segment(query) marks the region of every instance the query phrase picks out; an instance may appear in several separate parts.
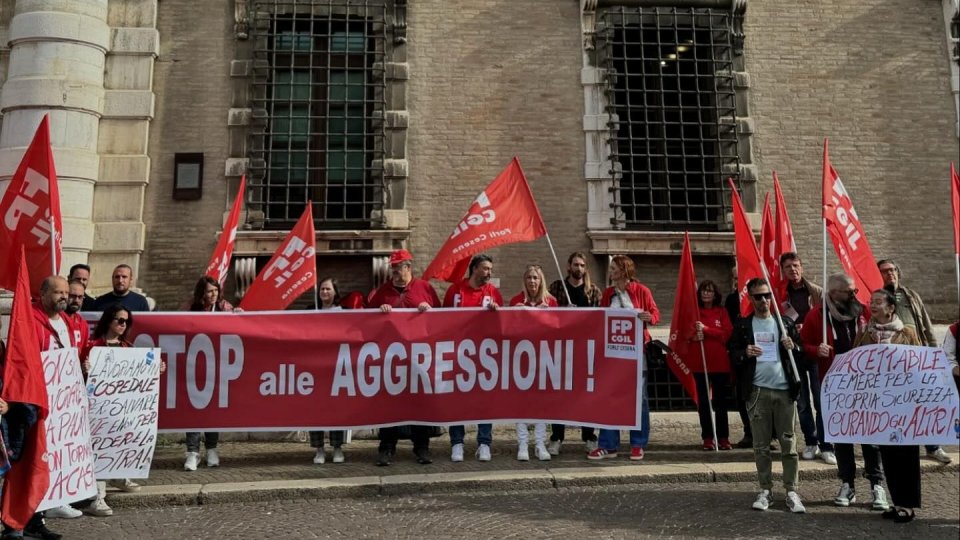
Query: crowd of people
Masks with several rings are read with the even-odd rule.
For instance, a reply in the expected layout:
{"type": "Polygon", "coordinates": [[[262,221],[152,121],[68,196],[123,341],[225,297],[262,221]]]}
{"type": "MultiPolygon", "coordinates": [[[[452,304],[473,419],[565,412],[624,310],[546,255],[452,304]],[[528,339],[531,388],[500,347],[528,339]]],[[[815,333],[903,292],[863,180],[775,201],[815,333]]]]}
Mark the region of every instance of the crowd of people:
{"type": "MultiPolygon", "coordinates": [[[[856,501],[854,445],[825,442],[820,401],[820,382],[835,356],[867,343],[892,343],[937,346],[930,318],[918,294],[902,285],[900,268],[890,259],[878,264],[886,286],[874,292],[868,308],[858,303],[853,279],[841,273],[830,277],[824,289],[804,277],[802,262],[796,253],[786,253],[779,259],[784,285],[776,292],[760,277],[746,284],[753,310],[748,317],[740,317],[740,297],[735,290],[724,299],[718,284],[706,279],[697,288],[699,315],[691,340],[702,342],[705,362],[691,364],[700,397],[698,409],[703,451],[730,450],[734,447],[753,448],[761,491],[752,506],[766,511],[772,503],[771,442],[778,441],[788,510],[799,513],[806,511],[797,492],[798,461],[818,458],[837,467],[841,485],[833,503],[846,507],[856,501]],[[734,402],[743,421],[744,437],[735,445],[731,444],[728,411],[734,402]],[[805,443],[801,451],[793,429],[798,417],[805,443]],[[830,327],[823,333],[823,311],[830,327]],[[776,297],[780,309],[770,309],[776,297]]],[[[327,276],[317,284],[317,310],[372,308],[388,314],[395,308],[430,309],[479,307],[488,309],[588,307],[632,309],[644,324],[644,344],[652,340],[647,327],[659,324],[660,313],[650,289],[639,282],[633,260],[621,254],[612,258],[607,271],[611,286],[602,289],[590,279],[587,255],[577,252],[568,256],[566,277],[548,284],[540,266],[530,265],[523,270],[523,289],[507,302],[491,281],[495,261],[484,253],[471,258],[467,277],[449,287],[442,301],[430,283],[413,275],[413,255],[402,248],[391,253],[389,279],[367,295],[353,293],[342,296],[336,279],[327,276]]],[[[53,275],[44,281],[33,312],[40,350],[77,347],[85,376],[90,367],[88,357],[93,346],[128,347],[135,312],[149,311],[148,299],[133,290],[133,268],[121,264],[112,271],[112,290],[94,299],[86,293],[91,268],[80,263],[71,268],[67,279],[53,275]],[[90,336],[81,311],[102,312],[90,336]]],[[[898,522],[910,521],[920,504],[919,447],[862,445],[866,477],[871,487],[871,507],[898,522]],[[889,504],[883,481],[887,481],[893,504],[889,504]]],[[[430,439],[440,435],[440,428],[414,425],[379,429],[378,467],[392,464],[400,439],[411,439],[417,463],[431,464],[430,439]]],[[[4,440],[14,467],[27,431],[37,417],[31,406],[0,401],[4,440]]],[[[618,458],[620,431],[579,426],[589,461],[618,458]]],[[[192,299],[180,309],[192,311],[240,311],[224,300],[220,283],[205,276],[197,282],[192,299]]],[[[186,433],[185,471],[195,471],[201,460],[201,437],[207,467],[219,467],[218,433],[186,433]]],[[[553,424],[548,438],[546,424],[534,424],[534,457],[544,462],[561,453],[566,425],[553,424]]],[[[113,513],[105,501],[106,482],[98,482],[98,494],[88,501],[47,511],[45,517],[108,516],[113,513]]],[[[325,438],[332,445],[332,462],[344,463],[344,431],[310,432],[314,464],[326,463],[325,438]]],[[[650,434],[647,388],[642,388],[642,427],[629,433],[629,460],[643,461],[650,434]]],[[[491,423],[478,425],[475,459],[490,462],[493,432],[491,423]]],[[[455,424],[448,429],[453,463],[465,460],[465,427],[455,424]]],[[[529,461],[529,425],[516,424],[518,461],[529,461]]],[[[37,513],[25,529],[29,534],[49,539],[60,538],[45,526],[43,513],[37,513]]],[[[956,358],[957,323],[952,325],[942,346],[952,361],[954,377],[960,375],[956,358]]],[[[940,447],[927,446],[926,455],[944,464],[951,459],[940,447]]],[[[113,480],[110,485],[125,492],[137,491],[141,486],[129,480],[113,480]]],[[[5,526],[4,538],[16,538],[24,533],[5,526]]]]}

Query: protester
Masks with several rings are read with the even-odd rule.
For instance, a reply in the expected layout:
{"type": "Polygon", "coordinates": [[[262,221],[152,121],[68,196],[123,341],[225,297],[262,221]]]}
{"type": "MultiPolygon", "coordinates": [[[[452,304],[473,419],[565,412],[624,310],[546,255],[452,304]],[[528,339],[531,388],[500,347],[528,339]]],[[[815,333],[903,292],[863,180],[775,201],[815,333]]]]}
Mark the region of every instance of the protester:
{"type": "MultiPolygon", "coordinates": [[[[509,305],[513,307],[542,308],[553,308],[558,307],[557,301],[547,290],[545,284],[545,277],[540,266],[534,265],[528,265],[523,275],[524,289],[510,300],[509,305]]],[[[534,427],[535,439],[535,455],[541,461],[551,461],[551,456],[546,446],[546,423],[536,423],[534,427]]],[[[529,450],[528,446],[529,438],[528,425],[524,423],[516,423],[516,429],[518,444],[517,461],[529,461],[529,450]]]]}
{"type": "MultiPolygon", "coordinates": [[[[897,303],[897,315],[904,325],[914,330],[924,346],[937,347],[938,343],[933,332],[933,324],[922,299],[919,294],[901,284],[902,273],[898,264],[893,259],[885,259],[878,262],[878,267],[884,282],[884,288],[888,290],[895,295],[897,303]]],[[[950,464],[952,460],[939,445],[925,445],[927,457],[943,464],[950,464]]]]}
{"type": "MultiPolygon", "coordinates": [[[[441,305],[439,297],[428,281],[413,277],[413,258],[411,253],[403,248],[392,252],[389,259],[390,271],[390,279],[369,294],[367,305],[371,307],[378,307],[384,313],[390,313],[393,308],[411,308],[424,312],[441,305]]],[[[433,432],[433,427],[418,425],[385,427],[379,429],[378,466],[387,466],[391,464],[396,452],[397,444],[402,432],[408,432],[413,444],[413,451],[418,463],[424,466],[433,462],[429,449],[430,436],[433,432]]]]}
{"type": "MultiPolygon", "coordinates": [[[[478,254],[471,259],[468,269],[469,277],[451,285],[445,294],[443,306],[449,308],[483,307],[494,310],[504,304],[499,290],[489,282],[492,276],[493,266],[493,259],[485,254],[478,254]]],[[[478,461],[489,461],[493,458],[491,454],[492,434],[492,424],[479,424],[477,435],[478,448],[476,454],[478,461]]],[[[465,429],[463,425],[454,425],[449,427],[449,432],[451,444],[451,462],[462,462],[464,457],[464,443],[465,429]]]]}
{"type": "MultiPolygon", "coordinates": [[[[319,310],[338,311],[343,309],[340,303],[340,293],[337,281],[329,276],[317,282],[319,303],[317,307],[319,310]]],[[[313,464],[324,464],[326,460],[326,454],[324,446],[325,431],[310,431],[310,441],[311,447],[317,449],[313,460],[313,464]]],[[[334,430],[329,433],[330,442],[333,447],[332,459],[333,463],[342,463],[346,460],[342,448],[346,433],[341,430],[334,430]]]]}
{"type": "MultiPolygon", "coordinates": [[[[809,358],[817,358],[821,382],[836,355],[850,351],[857,336],[865,327],[864,309],[856,297],[857,291],[854,280],[846,274],[839,273],[830,276],[827,282],[827,291],[822,303],[814,307],[807,315],[800,333],[805,354],[809,358]],[[826,305],[828,328],[824,342],[823,311],[826,305]]],[[[857,467],[854,456],[854,445],[849,443],[838,443],[834,445],[837,460],[838,474],[841,484],[833,504],[845,508],[856,501],[855,479],[857,467]]],[[[879,449],[876,445],[862,444],[864,462],[864,476],[870,482],[872,498],[871,507],[876,510],[888,510],[889,504],[882,484],[883,478],[879,449]]],[[[817,427],[822,432],[822,424],[817,427]]]]}
{"type": "MultiPolygon", "coordinates": [[[[885,468],[890,494],[894,507],[884,512],[883,517],[901,523],[912,521],[915,516],[914,509],[921,507],[921,476],[918,445],[895,446],[881,445],[879,449],[885,468]]],[[[893,292],[885,288],[876,291],[872,294],[870,308],[871,318],[865,329],[855,339],[854,348],[866,345],[881,343],[912,345],[918,346],[922,344],[914,329],[905,325],[897,315],[898,307],[897,298],[893,292]]]]}
{"type": "Polygon", "coordinates": [[[120,264],[113,270],[112,279],[113,290],[98,297],[95,301],[93,307],[92,311],[102,311],[108,307],[116,303],[122,304],[124,308],[132,312],[143,311],[151,311],[145,297],[131,290],[134,281],[132,268],[128,265],[124,264],[120,264]]]}
{"type": "MultiPolygon", "coordinates": [[[[637,318],[643,322],[643,343],[645,347],[651,339],[647,326],[658,324],[660,316],[659,310],[649,289],[637,280],[635,264],[629,256],[617,255],[612,258],[608,270],[608,278],[615,284],[605,290],[601,299],[601,307],[633,309],[637,312],[637,318]]],[[[629,437],[631,449],[630,460],[638,461],[643,459],[650,432],[646,365],[644,362],[641,415],[641,430],[630,430],[629,437]]],[[[601,429],[597,448],[588,454],[588,459],[593,460],[617,458],[620,439],[620,430],[601,429]]]]}
{"type": "Polygon", "coordinates": [[[80,352],[86,348],[89,337],[89,326],[86,321],[79,313],[85,301],[85,291],[83,283],[77,279],[69,281],[68,290],[68,297],[64,315],[67,319],[72,333],[74,334],[73,344],[80,352]]]}
{"type": "MultiPolygon", "coordinates": [[[[598,307],[602,296],[602,290],[592,282],[587,266],[587,256],[581,252],[574,252],[568,258],[567,275],[564,280],[556,280],[550,284],[548,291],[556,300],[560,307],[598,307]],[[569,290],[570,299],[566,296],[569,290]]],[[[553,456],[559,455],[561,447],[565,437],[565,424],[552,424],[550,441],[547,447],[549,452],[553,456]]],[[[597,439],[595,427],[583,426],[581,430],[581,440],[585,443],[586,453],[590,453],[597,448],[597,439]]]]}
{"type": "Polygon", "coordinates": [[[95,298],[86,293],[86,290],[89,286],[89,281],[91,273],[90,267],[87,264],[79,263],[71,266],[68,276],[68,282],[72,282],[77,281],[83,285],[84,291],[84,297],[80,311],[93,311],[93,309],[95,298]]]}
{"type": "Polygon", "coordinates": [[[730,361],[726,349],[726,344],[732,332],[732,326],[725,309],[720,303],[722,297],[715,283],[710,280],[704,280],[699,286],[697,292],[697,300],[699,308],[699,319],[696,323],[696,334],[693,340],[702,342],[706,368],[704,372],[704,362],[692,361],[690,367],[697,385],[698,409],[704,451],[733,449],[729,439],[729,426],[727,404],[730,398],[730,361]],[[710,416],[710,406],[712,402],[715,416],[716,433],[714,433],[713,422],[710,416]]]}
{"type": "Polygon", "coordinates": [[[772,463],[769,445],[775,432],[779,434],[783,472],[783,484],[786,491],[786,505],[791,512],[804,513],[805,509],[796,491],[798,478],[798,459],[794,429],[797,414],[795,403],[801,388],[788,353],[800,356],[800,339],[793,321],[785,317],[779,318],[771,312],[772,294],[767,282],[761,278],[753,278],[747,284],[747,290],[752,300],[754,315],[737,320],[728,347],[731,362],[737,373],[743,395],[748,395],[748,409],[753,437],[755,459],[761,491],[752,506],[756,510],[767,511],[772,501],[772,463]],[[785,328],[784,334],[780,327],[780,320],[785,328]]]}
{"type": "MultiPolygon", "coordinates": [[[[952,367],[952,374],[955,379],[960,377],[960,364],[958,364],[957,347],[958,326],[960,321],[949,326],[941,346],[947,355],[949,363],[952,367]]],[[[958,387],[960,387],[960,383],[958,383],[958,387]]]]}
{"type": "MultiPolygon", "coordinates": [[[[805,460],[813,460],[819,455],[826,464],[837,464],[832,444],[822,440],[823,426],[820,398],[820,376],[818,370],[818,362],[815,356],[797,355],[796,361],[801,383],[801,390],[797,405],[800,424],[805,440],[805,446],[800,457],[805,460]]],[[[781,273],[784,277],[784,284],[778,297],[781,302],[781,314],[795,322],[798,330],[801,330],[806,317],[812,307],[821,303],[823,291],[821,287],[803,277],[802,261],[795,252],[786,252],[780,258],[781,273]]]]}
{"type": "Polygon", "coordinates": [[[181,307],[181,310],[211,312],[241,312],[241,308],[236,308],[228,301],[223,297],[221,285],[217,280],[209,276],[202,276],[195,285],[191,299],[187,305],[181,307]]]}
{"type": "MultiPolygon", "coordinates": [[[[744,435],[734,446],[744,449],[753,447],[752,433],[750,427],[749,416],[746,409],[746,401],[749,396],[745,396],[741,394],[740,390],[741,384],[733,383],[733,389],[737,405],[738,412],[743,427],[744,435]]],[[[731,272],[732,288],[731,292],[727,295],[724,301],[724,306],[727,311],[729,319],[733,325],[740,317],[741,306],[738,282],[737,266],[734,265],[731,272]]]]}

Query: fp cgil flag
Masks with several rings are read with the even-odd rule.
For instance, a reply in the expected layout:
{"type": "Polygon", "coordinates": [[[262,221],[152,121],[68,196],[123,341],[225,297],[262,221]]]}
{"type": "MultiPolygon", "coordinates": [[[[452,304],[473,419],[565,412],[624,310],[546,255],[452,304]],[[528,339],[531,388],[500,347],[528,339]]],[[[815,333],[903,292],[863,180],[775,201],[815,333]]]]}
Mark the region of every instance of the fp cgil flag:
{"type": "Polygon", "coordinates": [[[869,305],[872,292],[883,286],[883,281],[877,266],[862,225],[855,210],[851,199],[845,189],[836,170],[831,166],[828,150],[828,140],[824,140],[822,198],[824,224],[830,236],[836,252],[845,273],[854,279],[858,290],[857,299],[865,305],[869,305]]]}
{"type": "Polygon", "coordinates": [[[746,285],[751,279],[764,276],[761,266],[760,256],[754,236],[735,185],[732,179],[728,180],[732,195],[733,218],[735,234],[735,245],[737,268],[739,296],[742,316],[747,316],[751,314],[753,309],[746,285]]]}
{"type": "Polygon", "coordinates": [[[698,398],[695,381],[690,367],[700,354],[700,348],[693,338],[696,334],[696,323],[699,319],[699,309],[697,299],[697,287],[688,234],[685,233],[682,255],[669,338],[670,357],[667,363],[690,397],[698,404],[698,398]]]}
{"type": "Polygon", "coordinates": [[[237,230],[244,199],[246,178],[244,174],[241,180],[240,187],[222,234],[204,274],[217,280],[223,286],[227,276],[230,263],[234,249],[237,230]]]}
{"type": "Polygon", "coordinates": [[[48,276],[59,273],[62,247],[62,222],[56,172],[50,142],[48,117],[44,116],[0,202],[0,287],[11,290],[17,285],[19,245],[24,247],[32,294],[38,295],[41,282],[48,276]]]}
{"type": "Polygon", "coordinates": [[[497,246],[511,243],[532,241],[546,234],[545,226],[518,160],[515,156],[512,161],[474,201],[467,212],[424,273],[423,279],[435,278],[451,282],[461,279],[465,274],[469,260],[472,256],[497,246]]]}
{"type": "Polygon", "coordinates": [[[242,299],[240,307],[247,311],[283,310],[305,292],[316,286],[315,232],[312,214],[312,202],[308,202],[305,210],[300,219],[277,250],[272,258],[258,275],[242,299]]]}

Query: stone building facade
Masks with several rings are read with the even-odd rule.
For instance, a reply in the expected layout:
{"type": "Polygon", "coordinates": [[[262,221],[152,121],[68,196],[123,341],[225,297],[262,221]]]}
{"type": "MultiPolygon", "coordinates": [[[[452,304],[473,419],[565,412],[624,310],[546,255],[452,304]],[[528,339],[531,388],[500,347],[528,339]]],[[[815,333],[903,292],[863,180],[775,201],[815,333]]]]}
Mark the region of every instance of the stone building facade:
{"type": "MultiPolygon", "coordinates": [[[[698,274],[728,285],[733,246],[725,178],[734,177],[750,211],[757,211],[778,170],[807,272],[820,275],[820,181],[822,140],[830,137],[832,160],[857,206],[876,255],[901,260],[905,282],[920,291],[938,320],[957,317],[946,166],[958,157],[957,0],[537,0],[0,0],[0,179],[9,179],[42,114],[50,113],[64,218],[65,264],[91,263],[95,290],[106,290],[113,265],[131,263],[141,287],[164,309],[176,309],[205,267],[244,173],[248,178],[248,194],[228,292],[240,294],[310,200],[314,201],[320,274],[337,276],[346,290],[369,290],[383,278],[387,253],[400,246],[410,249],[423,270],[476,194],[515,156],[519,156],[562,264],[572,250],[590,253],[595,277],[602,282],[608,255],[629,253],[665,311],[670,311],[683,230],[691,230],[698,274]]],[[[526,262],[555,268],[545,241],[494,250],[501,287],[511,294],[519,290],[526,262]]],[[[831,250],[830,271],[839,269],[831,250]]]]}

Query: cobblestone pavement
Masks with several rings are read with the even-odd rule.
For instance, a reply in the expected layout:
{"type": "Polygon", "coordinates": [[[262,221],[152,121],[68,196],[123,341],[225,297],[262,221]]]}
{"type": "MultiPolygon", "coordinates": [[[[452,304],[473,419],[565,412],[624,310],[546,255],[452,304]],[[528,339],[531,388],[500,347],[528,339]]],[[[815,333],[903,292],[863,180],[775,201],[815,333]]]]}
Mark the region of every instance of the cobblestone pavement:
{"type": "Polygon", "coordinates": [[[267,501],[187,507],[167,507],[145,510],[120,510],[111,518],[85,517],[73,520],[50,520],[49,526],[69,538],[292,538],[348,537],[353,538],[593,538],[914,538],[955,540],[960,532],[960,487],[955,473],[934,472],[923,475],[923,507],[913,524],[895,524],[868,510],[863,501],[846,510],[831,505],[837,486],[834,480],[804,482],[800,490],[808,509],[807,516],[786,513],[782,491],[775,491],[775,506],[763,513],[749,509],[757,489],[753,482],[623,486],[604,488],[576,488],[540,491],[449,494],[328,500],[267,501]]]}

